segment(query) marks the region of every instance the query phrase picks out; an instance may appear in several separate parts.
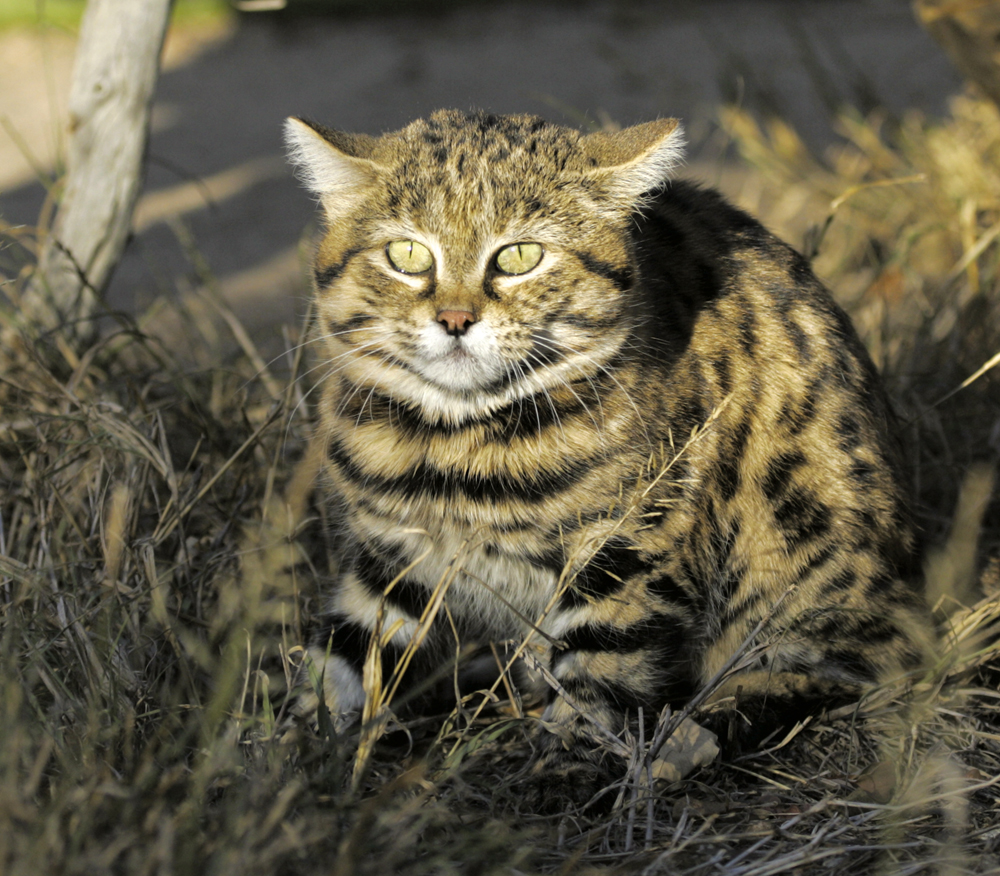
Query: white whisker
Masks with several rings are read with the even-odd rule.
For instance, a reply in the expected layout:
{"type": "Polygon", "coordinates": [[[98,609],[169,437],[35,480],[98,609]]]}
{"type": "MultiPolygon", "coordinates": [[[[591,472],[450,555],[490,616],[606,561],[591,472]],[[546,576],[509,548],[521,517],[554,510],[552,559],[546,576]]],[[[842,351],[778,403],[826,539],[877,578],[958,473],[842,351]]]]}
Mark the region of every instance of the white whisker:
{"type": "Polygon", "coordinates": [[[638,422],[642,429],[647,443],[651,448],[655,446],[655,442],[651,438],[644,415],[629,392],[620,381],[612,368],[605,363],[599,362],[586,354],[579,351],[567,344],[556,339],[552,339],[553,344],[594,365],[597,372],[607,374],[620,390],[634,411],[638,422]]]}

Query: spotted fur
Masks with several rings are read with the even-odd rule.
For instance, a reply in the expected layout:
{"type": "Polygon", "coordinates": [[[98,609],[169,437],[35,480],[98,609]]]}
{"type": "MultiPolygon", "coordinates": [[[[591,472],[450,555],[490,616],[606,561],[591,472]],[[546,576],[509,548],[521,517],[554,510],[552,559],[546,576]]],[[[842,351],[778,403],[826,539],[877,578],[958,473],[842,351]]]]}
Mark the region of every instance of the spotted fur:
{"type": "Polygon", "coordinates": [[[752,745],[796,717],[856,699],[881,678],[900,674],[920,662],[925,613],[914,587],[914,541],[889,434],[889,413],[876,373],[849,322],[802,257],[713,191],[669,178],[681,148],[681,130],[673,119],[589,136],[532,117],[441,112],[380,138],[344,134],[293,118],[286,128],[293,160],[323,206],[328,223],[314,265],[323,383],[317,419],[327,445],[329,485],[346,510],[346,563],[329,602],[328,624],[312,654],[325,679],[325,702],[343,718],[363,705],[362,671],[377,628],[386,679],[420,628],[426,636],[407,672],[413,684],[456,653],[456,641],[519,641],[530,634],[558,686],[543,716],[571,740],[572,757],[588,758],[594,724],[618,733],[639,708],[654,716],[664,704],[682,705],[749,643],[749,655],[714,693],[703,716],[734,747],[752,745]],[[425,274],[401,274],[386,256],[387,243],[402,238],[428,247],[435,265],[425,274]],[[523,275],[507,276],[495,266],[498,250],[521,241],[542,244],[542,261],[523,275]]]}

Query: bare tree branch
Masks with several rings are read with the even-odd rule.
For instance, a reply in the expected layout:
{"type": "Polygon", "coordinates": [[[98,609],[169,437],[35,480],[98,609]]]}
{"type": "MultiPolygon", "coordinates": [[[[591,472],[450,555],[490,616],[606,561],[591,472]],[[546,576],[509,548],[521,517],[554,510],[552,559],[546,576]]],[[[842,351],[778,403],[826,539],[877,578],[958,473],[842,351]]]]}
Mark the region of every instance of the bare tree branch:
{"type": "Polygon", "coordinates": [[[82,22],[69,99],[69,135],[65,189],[54,225],[42,246],[38,271],[22,297],[23,314],[48,329],[64,326],[74,338],[84,342],[94,337],[94,312],[126,245],[133,208],[140,193],[151,106],[172,0],[89,0],[82,22]]]}

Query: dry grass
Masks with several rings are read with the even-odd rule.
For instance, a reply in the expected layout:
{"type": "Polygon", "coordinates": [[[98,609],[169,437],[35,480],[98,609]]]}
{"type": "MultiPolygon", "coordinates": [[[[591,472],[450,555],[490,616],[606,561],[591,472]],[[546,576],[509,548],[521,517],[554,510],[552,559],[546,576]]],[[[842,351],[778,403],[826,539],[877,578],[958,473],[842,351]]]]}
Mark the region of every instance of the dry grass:
{"type": "MultiPolygon", "coordinates": [[[[961,610],[982,543],[996,547],[1000,524],[995,504],[985,515],[985,538],[976,541],[990,475],[972,463],[995,458],[1000,427],[1000,381],[995,370],[948,396],[1000,349],[1000,121],[991,106],[963,97],[948,122],[933,126],[915,117],[883,136],[878,121],[843,120],[851,140],[825,163],[814,161],[785,128],[764,134],[744,116],[729,115],[730,129],[772,190],[767,213],[779,225],[825,227],[816,263],[850,306],[901,404],[926,527],[941,546],[928,563],[947,623],[939,662],[907,690],[882,690],[859,709],[809,722],[765,751],[648,790],[642,739],[610,813],[545,816],[524,810],[518,782],[530,759],[533,718],[501,703],[480,711],[478,694],[465,699],[449,716],[386,724],[352,781],[355,739],[338,739],[328,730],[293,746],[276,741],[283,700],[317,604],[316,588],[336,565],[322,508],[308,490],[316,464],[307,441],[308,360],[291,332],[285,359],[265,366],[234,318],[209,297],[177,309],[191,346],[179,353],[128,321],[83,355],[28,326],[5,336],[0,386],[0,873],[335,874],[650,873],[697,874],[997,872],[1000,868],[1000,719],[994,646],[982,635],[1000,615],[1000,588],[972,610],[961,610]],[[238,341],[239,355],[224,354],[226,332],[238,341]]],[[[6,228],[0,255],[14,299],[30,268],[31,234],[6,228]]]]}

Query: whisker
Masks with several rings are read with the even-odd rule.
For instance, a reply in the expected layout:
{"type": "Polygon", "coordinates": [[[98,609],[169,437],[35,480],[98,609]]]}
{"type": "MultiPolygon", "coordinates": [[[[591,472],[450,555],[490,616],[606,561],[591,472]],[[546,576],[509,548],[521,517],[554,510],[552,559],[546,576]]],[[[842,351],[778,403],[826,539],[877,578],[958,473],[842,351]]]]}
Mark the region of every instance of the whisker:
{"type": "MultiPolygon", "coordinates": [[[[595,416],[589,406],[574,388],[572,382],[563,384],[564,388],[568,390],[577,400],[581,406],[587,413],[596,430],[600,433],[604,431],[606,420],[601,394],[591,375],[584,375],[582,379],[585,379],[592,390],[600,411],[600,423],[595,416]]],[[[558,352],[555,347],[548,345],[548,349],[553,350],[558,352]]]]}
{"type": "Polygon", "coordinates": [[[651,447],[655,446],[649,432],[645,417],[631,395],[618,378],[613,369],[606,364],[598,361],[565,343],[553,338],[551,342],[568,351],[574,355],[592,364],[598,372],[606,374],[613,381],[632,407],[636,415],[638,422],[642,428],[647,444],[651,447]]]}
{"type": "MultiPolygon", "coordinates": [[[[353,357],[357,356],[358,351],[377,345],[380,342],[376,339],[360,346],[350,348],[334,358],[322,360],[296,377],[298,382],[303,382],[311,375],[322,370],[322,373],[310,387],[307,391],[303,392],[289,415],[289,425],[301,407],[305,405],[311,395],[324,385],[340,371],[347,367],[353,357]],[[343,363],[338,365],[338,361],[343,363]]],[[[353,397],[348,395],[336,412],[338,416],[342,413],[344,405],[353,397]]]]}
{"type": "MultiPolygon", "coordinates": [[[[551,397],[547,388],[543,386],[541,391],[552,412],[553,418],[562,438],[564,446],[565,444],[568,448],[568,444],[560,415],[551,397]]],[[[538,419],[539,433],[542,431],[540,415],[537,409],[537,402],[534,402],[538,419]]],[[[528,356],[529,360],[535,354],[533,353],[528,356]]],[[[533,402],[537,395],[537,393],[532,396],[533,402]]]]}

